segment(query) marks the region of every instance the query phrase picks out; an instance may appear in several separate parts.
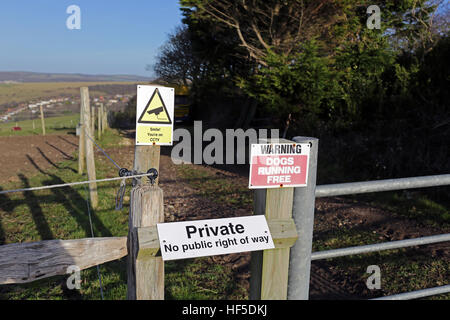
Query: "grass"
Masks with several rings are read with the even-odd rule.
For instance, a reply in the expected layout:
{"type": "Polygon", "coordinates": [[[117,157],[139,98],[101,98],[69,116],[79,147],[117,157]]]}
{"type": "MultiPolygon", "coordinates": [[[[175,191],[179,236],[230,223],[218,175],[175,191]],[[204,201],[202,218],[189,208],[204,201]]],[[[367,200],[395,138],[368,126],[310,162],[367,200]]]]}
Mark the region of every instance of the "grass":
{"type": "MultiPolygon", "coordinates": [[[[106,85],[110,86],[117,85],[129,85],[134,83],[132,82],[45,82],[41,83],[28,83],[6,84],[0,84],[0,105],[14,101],[16,104],[38,99],[43,99],[51,97],[70,96],[79,96],[80,93],[79,88],[84,86],[91,87],[98,85],[106,85]]],[[[95,96],[105,95],[107,92],[92,90],[91,94],[95,96]]]]}
{"type": "MultiPolygon", "coordinates": [[[[358,197],[360,201],[365,201],[371,205],[383,208],[383,209],[391,212],[394,217],[399,217],[411,219],[424,226],[446,229],[450,228],[450,213],[448,200],[442,199],[438,201],[428,189],[427,192],[421,192],[417,191],[411,192],[407,191],[403,192],[387,192],[370,194],[359,196],[358,197]]],[[[446,189],[450,190],[449,187],[439,187],[442,193],[446,189]]]]}
{"type": "Polygon", "coordinates": [[[208,258],[199,258],[193,259],[166,262],[166,291],[165,293],[166,299],[187,300],[206,300],[229,299],[236,299],[240,300],[247,299],[247,292],[241,287],[239,287],[233,279],[233,271],[228,267],[222,265],[210,263],[208,258]]]}
{"type": "MultiPolygon", "coordinates": [[[[17,136],[42,135],[42,127],[40,118],[35,120],[26,120],[17,122],[0,123],[0,136],[17,136]],[[16,126],[16,123],[22,130],[20,131],[12,131],[12,128],[16,126]],[[33,127],[33,121],[34,123],[34,130],[33,127]]],[[[66,134],[69,132],[75,132],[77,123],[79,122],[79,114],[71,114],[60,117],[45,118],[46,134],[66,134]]]]}

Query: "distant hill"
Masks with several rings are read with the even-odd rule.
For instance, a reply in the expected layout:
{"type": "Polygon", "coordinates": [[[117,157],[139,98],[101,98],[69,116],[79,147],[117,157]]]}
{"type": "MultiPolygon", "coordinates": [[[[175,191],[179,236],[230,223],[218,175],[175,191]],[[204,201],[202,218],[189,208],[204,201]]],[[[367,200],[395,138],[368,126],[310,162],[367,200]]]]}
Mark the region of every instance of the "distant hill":
{"type": "Polygon", "coordinates": [[[89,82],[114,81],[121,82],[128,81],[133,82],[150,81],[154,80],[152,78],[140,76],[130,75],[97,75],[75,74],[44,73],[28,72],[4,72],[0,71],[0,83],[11,83],[18,82],[22,83],[27,82],[89,82]]]}

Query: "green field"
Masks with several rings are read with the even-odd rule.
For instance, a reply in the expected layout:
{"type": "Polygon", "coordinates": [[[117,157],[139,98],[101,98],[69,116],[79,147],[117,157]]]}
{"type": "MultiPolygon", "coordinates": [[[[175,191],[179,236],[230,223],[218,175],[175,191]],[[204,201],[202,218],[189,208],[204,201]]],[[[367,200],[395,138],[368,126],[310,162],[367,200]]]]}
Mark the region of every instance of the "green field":
{"type": "MultiPolygon", "coordinates": [[[[26,120],[17,122],[0,123],[0,136],[17,136],[38,135],[42,135],[42,127],[40,118],[33,120],[26,120]],[[13,131],[12,128],[16,126],[16,125],[22,129],[21,131],[13,131]],[[33,121],[34,123],[34,129],[33,126],[33,121]]],[[[79,121],[79,114],[71,114],[64,116],[60,117],[46,118],[45,120],[46,134],[65,134],[69,132],[74,132],[79,121]]]]}
{"type": "MultiPolygon", "coordinates": [[[[29,83],[7,84],[0,84],[0,105],[8,103],[17,103],[27,102],[38,99],[43,99],[51,97],[68,96],[70,95],[75,96],[79,96],[80,92],[78,88],[86,86],[88,87],[101,86],[110,86],[131,85],[135,84],[132,82],[50,82],[46,83],[29,83]]],[[[106,95],[108,93],[102,89],[97,89],[90,92],[92,96],[106,95]]]]}

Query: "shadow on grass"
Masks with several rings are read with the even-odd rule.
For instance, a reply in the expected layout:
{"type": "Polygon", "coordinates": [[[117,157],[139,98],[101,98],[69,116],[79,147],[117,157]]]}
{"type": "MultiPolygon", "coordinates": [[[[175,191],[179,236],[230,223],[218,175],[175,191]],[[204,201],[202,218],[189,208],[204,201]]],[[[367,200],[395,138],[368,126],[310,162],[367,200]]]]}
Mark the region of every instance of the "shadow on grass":
{"type": "MultiPolygon", "coordinates": [[[[71,187],[66,187],[62,188],[58,188],[50,189],[55,197],[49,202],[57,202],[63,205],[67,211],[69,213],[76,219],[79,226],[85,231],[86,235],[90,236],[91,232],[86,199],[81,194],[71,187]]],[[[112,234],[95,214],[94,210],[90,207],[91,213],[93,230],[95,235],[105,237],[112,236],[112,234]]],[[[51,179],[43,181],[44,186],[45,185],[63,184],[67,182],[55,175],[47,172],[40,168],[34,160],[28,155],[26,156],[30,162],[36,169],[50,178],[51,179]]],[[[41,154],[46,158],[41,151],[40,149],[41,154]]],[[[60,168],[54,164],[56,168],[60,168]]]]}
{"type": "MultiPolygon", "coordinates": [[[[25,201],[31,212],[32,217],[38,231],[42,240],[47,240],[54,239],[54,236],[45,217],[41,207],[39,198],[33,192],[23,192],[25,201]]],[[[18,178],[19,177],[23,184],[24,188],[30,188],[29,180],[22,174],[18,174],[18,178]]]]}
{"type": "MultiPolygon", "coordinates": [[[[62,168],[49,159],[42,150],[38,147],[37,148],[38,151],[44,159],[51,165],[55,168],[58,169],[62,169],[69,170],[75,173],[77,173],[78,172],[74,169],[66,166],[67,167],[62,168]]],[[[38,168],[36,164],[33,160],[28,154],[27,157],[38,170],[42,173],[48,175],[47,173],[38,168]]]]}

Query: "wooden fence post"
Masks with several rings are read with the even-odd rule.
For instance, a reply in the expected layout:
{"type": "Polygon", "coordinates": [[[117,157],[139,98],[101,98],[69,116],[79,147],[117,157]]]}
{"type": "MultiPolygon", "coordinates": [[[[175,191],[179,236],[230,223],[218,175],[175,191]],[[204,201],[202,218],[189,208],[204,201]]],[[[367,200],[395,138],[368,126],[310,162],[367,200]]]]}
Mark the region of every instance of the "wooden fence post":
{"type": "Polygon", "coordinates": [[[41,121],[42,131],[44,137],[46,135],[45,122],[43,108],[42,104],[40,107],[41,121]]]}
{"type": "Polygon", "coordinates": [[[94,140],[95,138],[95,110],[95,106],[92,106],[90,109],[91,124],[90,129],[91,127],[91,136],[94,140]]]}
{"type": "MultiPolygon", "coordinates": [[[[82,99],[81,99],[80,104],[80,127],[79,136],[78,157],[78,172],[81,176],[83,174],[85,166],[85,128],[86,130],[84,123],[84,109],[82,99]]],[[[82,97],[83,94],[81,88],[80,91],[81,97],[82,97]]]]}
{"type": "MultiPolygon", "coordinates": [[[[156,182],[153,187],[148,182],[147,178],[141,178],[132,190],[130,199],[129,230],[128,238],[127,287],[127,299],[132,300],[164,300],[164,263],[161,257],[147,256],[138,256],[139,249],[137,232],[139,228],[153,226],[164,221],[163,192],[158,186],[156,182]]],[[[155,168],[159,171],[160,146],[135,146],[134,170],[140,173],[146,172],[151,168],[155,168]]]]}
{"type": "Polygon", "coordinates": [[[97,125],[98,137],[99,141],[101,139],[102,131],[102,112],[100,106],[98,106],[97,109],[98,122],[97,125]]]}
{"type": "MultiPolygon", "coordinates": [[[[96,180],[96,176],[94,156],[93,141],[85,135],[86,164],[88,177],[89,180],[96,180]]],[[[89,98],[89,89],[86,87],[81,87],[81,102],[83,110],[84,125],[85,127],[86,133],[91,133],[92,131],[90,126],[92,125],[91,118],[89,98]]],[[[98,206],[97,182],[93,182],[89,184],[89,188],[91,204],[92,208],[96,209],[98,206]]]]}
{"type": "Polygon", "coordinates": [[[102,105],[103,125],[102,124],[103,134],[108,126],[107,113],[107,109],[102,102],[101,107],[102,105]]]}
{"type": "MultiPolygon", "coordinates": [[[[288,279],[290,246],[268,250],[252,252],[251,258],[250,300],[286,300],[288,289],[288,279]]],[[[292,212],[294,188],[282,188],[278,189],[265,189],[255,190],[254,197],[254,214],[265,214],[268,222],[278,220],[288,221],[292,219],[292,212]]],[[[290,143],[293,141],[283,140],[276,140],[277,143],[290,143]]]]}

